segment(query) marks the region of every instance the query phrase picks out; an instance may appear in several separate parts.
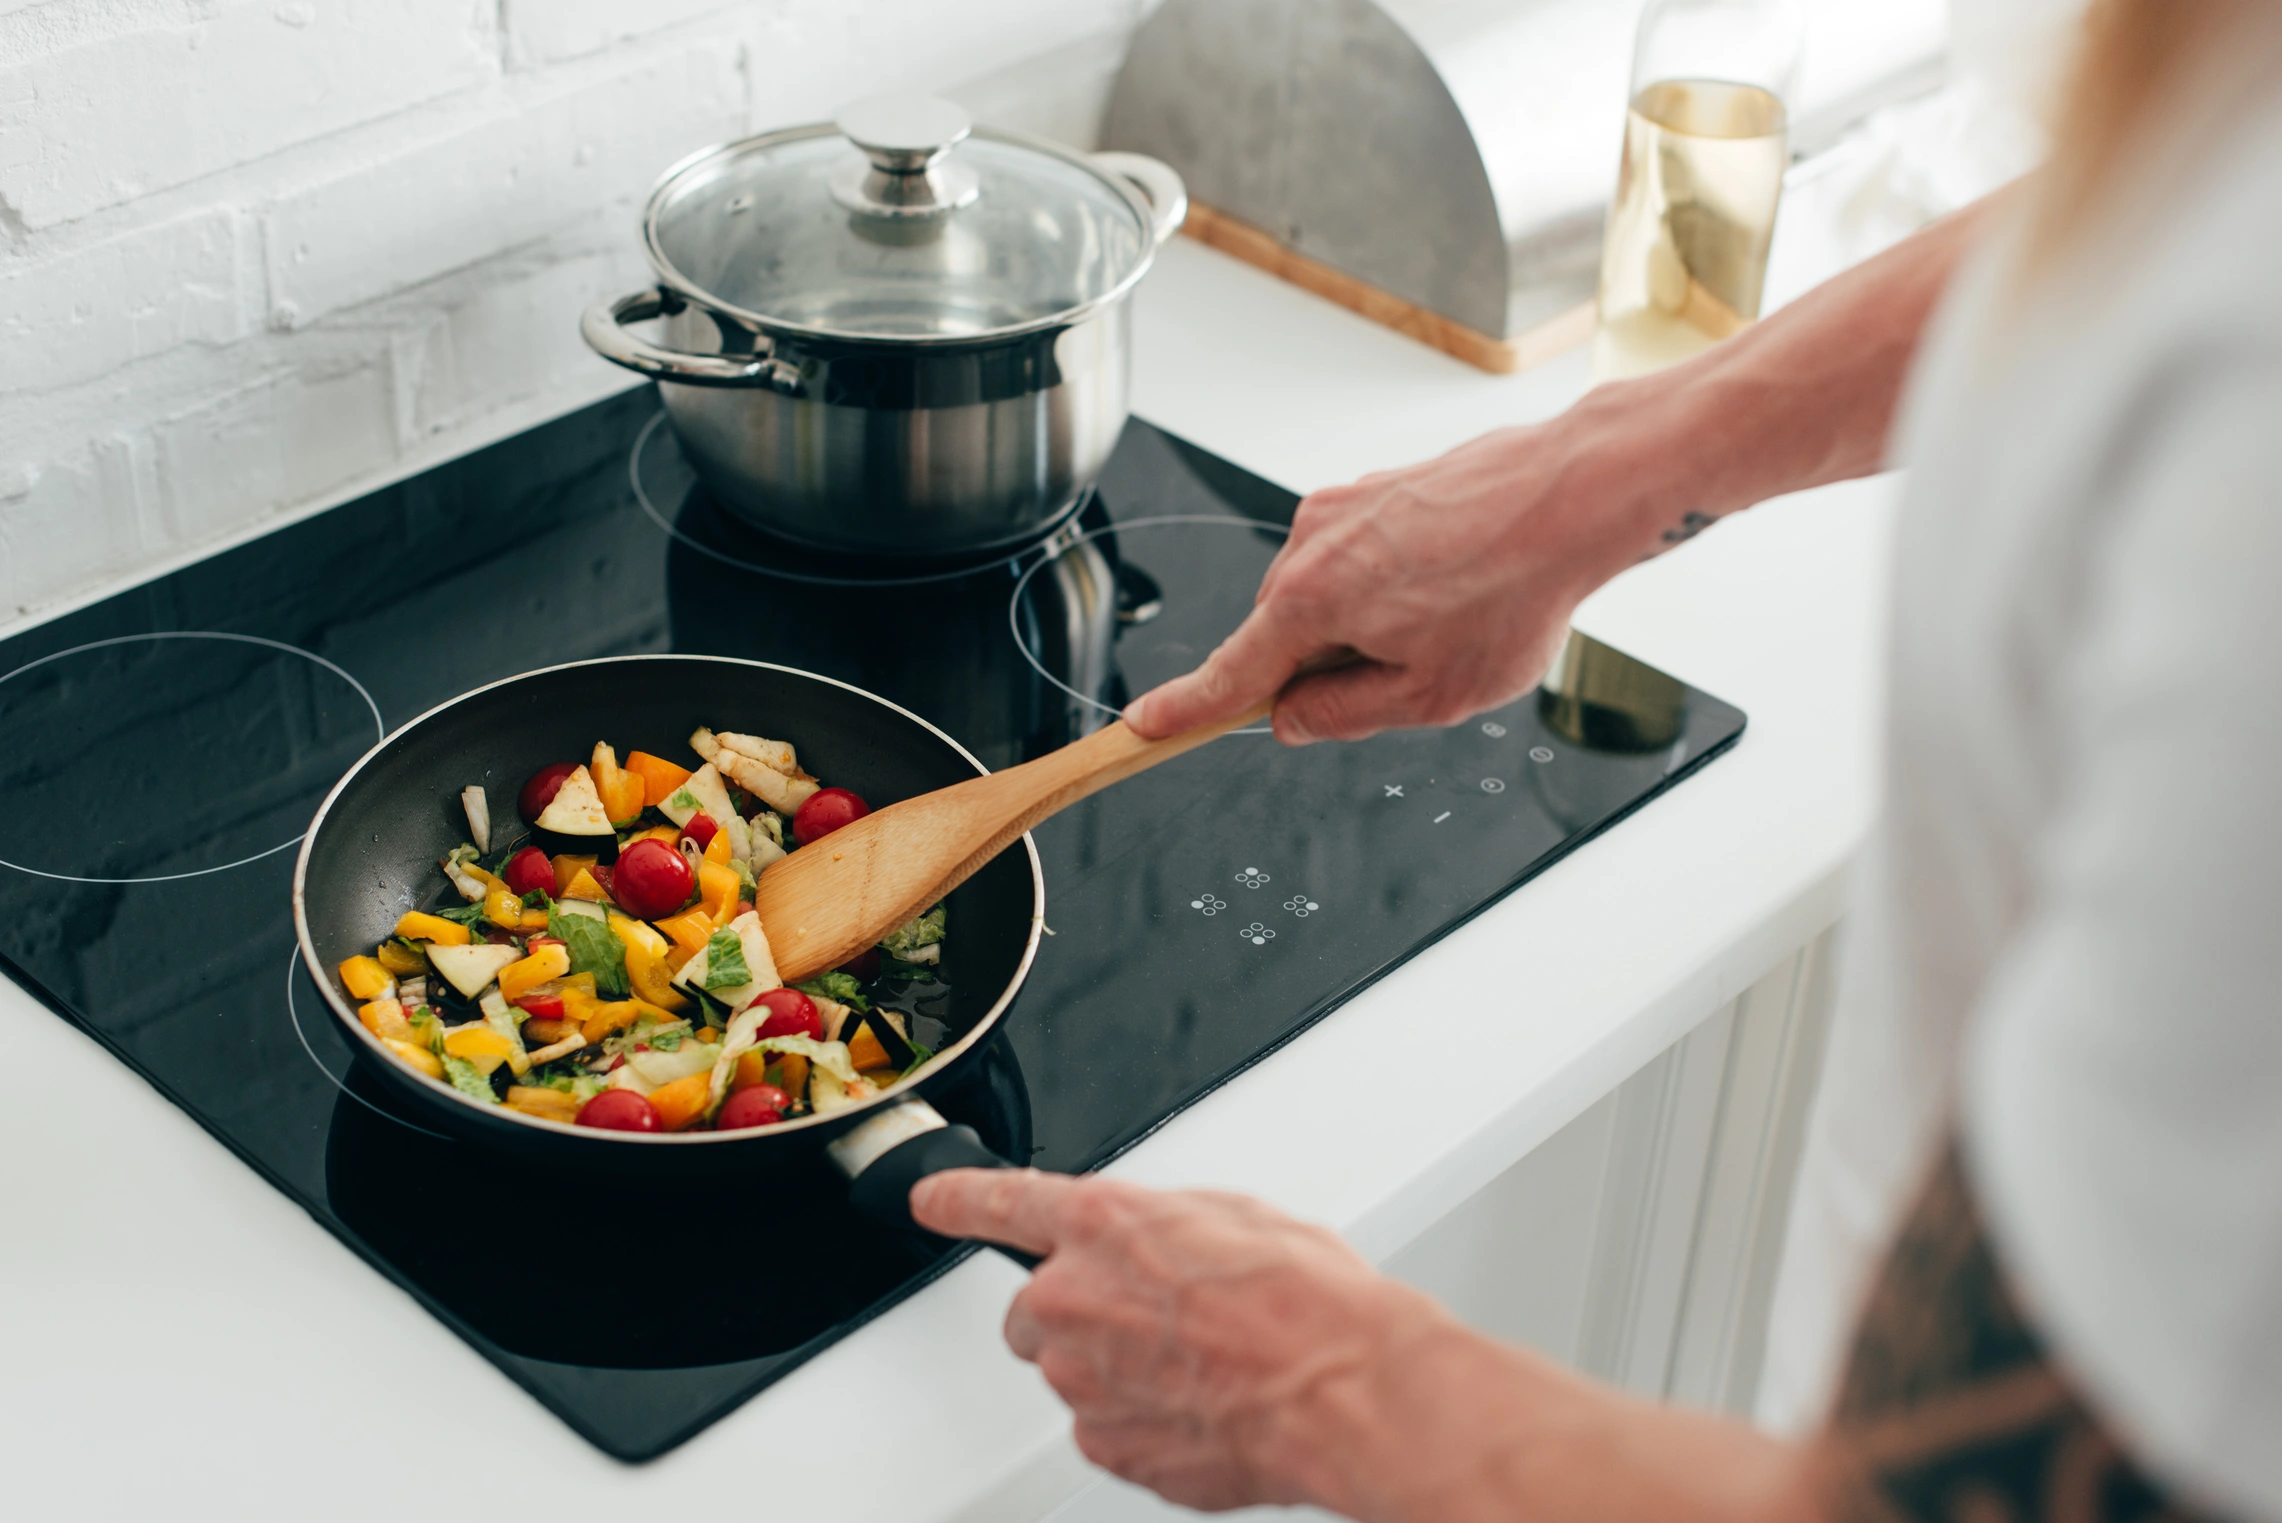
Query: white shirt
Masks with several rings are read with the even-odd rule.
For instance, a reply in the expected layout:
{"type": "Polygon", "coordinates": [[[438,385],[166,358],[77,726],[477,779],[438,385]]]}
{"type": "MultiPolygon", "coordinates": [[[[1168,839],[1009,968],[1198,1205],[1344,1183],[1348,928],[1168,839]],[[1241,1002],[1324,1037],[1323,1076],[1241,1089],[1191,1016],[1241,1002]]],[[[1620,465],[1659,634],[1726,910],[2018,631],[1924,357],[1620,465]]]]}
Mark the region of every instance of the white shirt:
{"type": "Polygon", "coordinates": [[[1778,1292],[1761,1415],[1795,1429],[1821,1415],[1864,1281],[1946,1127],[1957,1124],[2000,1261],[2067,1375],[2135,1457],[2163,1479],[2248,1518],[2282,1520],[2282,269],[2282,101],[2169,187],[2161,216],[2132,222],[2132,257],[2087,291],[2011,273],[2007,236],[1962,272],[1938,319],[1905,409],[1902,457],[1913,469],[1898,535],[1885,815],[1861,876],[1842,993],[1778,1292]]]}

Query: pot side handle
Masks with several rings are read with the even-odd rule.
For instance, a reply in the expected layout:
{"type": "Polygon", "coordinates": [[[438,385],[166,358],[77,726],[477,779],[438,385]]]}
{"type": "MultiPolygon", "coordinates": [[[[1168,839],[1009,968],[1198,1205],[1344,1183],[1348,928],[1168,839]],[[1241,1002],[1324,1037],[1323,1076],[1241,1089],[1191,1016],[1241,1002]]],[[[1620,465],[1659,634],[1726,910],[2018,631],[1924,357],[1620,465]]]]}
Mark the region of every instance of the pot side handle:
{"type": "Polygon", "coordinates": [[[1151,207],[1154,245],[1161,246],[1178,231],[1187,217],[1188,198],[1182,177],[1172,167],[1153,157],[1126,151],[1104,151],[1088,155],[1090,162],[1098,168],[1128,181],[1138,188],[1151,207]]]}
{"type": "Polygon", "coordinates": [[[624,325],[680,311],[685,304],[680,298],[658,287],[617,299],[592,303],[581,316],[581,333],[588,345],[605,359],[653,379],[691,385],[729,387],[765,387],[796,395],[800,388],[799,369],[770,354],[766,337],[759,339],[760,352],[750,355],[699,354],[663,348],[627,331],[624,325]]]}

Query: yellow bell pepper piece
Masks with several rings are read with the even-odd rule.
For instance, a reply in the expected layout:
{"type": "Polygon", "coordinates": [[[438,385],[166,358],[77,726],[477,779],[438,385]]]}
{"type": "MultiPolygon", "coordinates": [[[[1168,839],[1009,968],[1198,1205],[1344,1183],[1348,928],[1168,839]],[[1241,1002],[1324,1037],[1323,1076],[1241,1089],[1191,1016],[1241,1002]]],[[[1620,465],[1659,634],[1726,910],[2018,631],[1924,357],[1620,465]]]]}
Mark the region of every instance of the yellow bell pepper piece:
{"type": "Polygon", "coordinates": [[[538,948],[529,955],[503,969],[497,977],[501,996],[511,1004],[538,985],[552,979],[562,978],[569,973],[569,957],[566,949],[560,944],[549,944],[538,948]]]}
{"type": "Polygon", "coordinates": [[[379,945],[376,951],[376,961],[388,973],[398,978],[425,972],[429,966],[424,955],[392,939],[379,945]]]}
{"type": "Polygon", "coordinates": [[[360,1021],[371,1032],[384,1040],[416,1041],[416,1033],[405,1017],[401,1003],[394,999],[380,999],[360,1006],[358,1013],[360,1021]]]}
{"type": "Polygon", "coordinates": [[[681,948],[692,955],[704,948],[716,929],[715,921],[701,908],[693,908],[678,915],[655,923],[657,928],[681,948]]]}
{"type": "Polygon", "coordinates": [[[608,924],[619,940],[629,948],[639,944],[656,956],[664,953],[669,945],[666,938],[645,922],[614,912],[608,915],[608,924]]]}
{"type": "Polygon", "coordinates": [[[443,1067],[440,1059],[426,1048],[409,1041],[394,1039],[384,1039],[384,1045],[406,1065],[437,1079],[443,1078],[443,1067]]]}
{"type": "Polygon", "coordinates": [[[646,783],[641,776],[627,773],[619,766],[613,749],[606,743],[597,743],[591,755],[589,770],[607,816],[615,826],[623,827],[637,819],[646,803],[646,783]]]}
{"type": "Polygon", "coordinates": [[[517,929],[527,933],[546,930],[549,923],[549,914],[544,908],[528,908],[523,910],[517,929]]]}
{"type": "Polygon", "coordinates": [[[705,861],[728,867],[732,860],[731,847],[728,830],[718,828],[705,848],[702,855],[705,861]]]}
{"type": "Polygon", "coordinates": [[[649,828],[633,835],[628,838],[625,845],[630,846],[637,841],[648,839],[658,840],[669,847],[677,845],[680,835],[679,828],[668,825],[649,828]]]}
{"type": "Polygon", "coordinates": [[[468,1061],[486,1076],[512,1056],[515,1047],[503,1036],[487,1026],[472,1025],[452,1031],[445,1037],[444,1046],[446,1054],[468,1061]]]}
{"type": "Polygon", "coordinates": [[[356,956],[343,961],[337,968],[344,987],[351,996],[360,1000],[371,1000],[378,996],[393,982],[393,978],[377,959],[369,956],[356,956]]]}
{"type": "Polygon", "coordinates": [[[460,924],[421,912],[409,912],[399,919],[394,934],[407,940],[426,941],[444,945],[467,945],[471,939],[468,929],[460,924]]]}
{"type": "Polygon", "coordinates": [[[558,897],[565,899],[575,899],[598,903],[606,902],[606,896],[590,870],[582,868],[575,876],[570,883],[563,887],[558,897]]]}
{"type": "MultiPolygon", "coordinates": [[[[688,1006],[688,999],[670,987],[673,970],[668,967],[662,954],[640,940],[626,940],[624,945],[628,979],[634,994],[651,1005],[671,1011],[685,1010],[688,1006]]],[[[661,948],[666,945],[662,937],[657,939],[661,948]]]]}
{"type": "MultiPolygon", "coordinates": [[[[732,867],[705,859],[698,866],[698,879],[701,898],[699,907],[716,927],[728,924],[735,916],[743,881],[732,867]]],[[[717,842],[724,838],[725,832],[714,836],[717,842]]]]}
{"type": "Polygon", "coordinates": [[[574,1096],[559,1090],[538,1086],[510,1086],[505,1097],[505,1106],[537,1117],[567,1123],[574,1122],[579,1106],[574,1096]]]}

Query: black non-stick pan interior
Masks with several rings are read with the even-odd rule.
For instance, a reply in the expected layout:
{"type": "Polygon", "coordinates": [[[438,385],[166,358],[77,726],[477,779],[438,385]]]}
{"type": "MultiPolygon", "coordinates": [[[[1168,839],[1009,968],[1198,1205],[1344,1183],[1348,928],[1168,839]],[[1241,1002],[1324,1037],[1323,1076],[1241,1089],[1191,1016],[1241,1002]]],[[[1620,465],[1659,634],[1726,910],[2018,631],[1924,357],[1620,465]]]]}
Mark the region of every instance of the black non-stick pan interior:
{"type": "MultiPolygon", "coordinates": [[[[336,964],[377,944],[406,910],[433,906],[446,886],[436,863],[469,835],[460,792],[473,783],[486,787],[493,823],[493,847],[522,828],[513,802],[525,778],[547,763],[586,760],[597,740],[608,740],[622,757],[640,749],[694,768],[688,737],[701,725],[790,741],[806,770],[879,806],[972,777],[977,765],[935,730],[874,696],[810,674],[748,662],[686,655],[602,660],[536,672],[477,691],[406,726],[361,763],[324,812],[309,843],[303,889],[307,929],[327,986],[337,994],[336,964]]],[[[1022,969],[1037,898],[1030,856],[1018,844],[951,895],[944,969],[951,991],[945,1019],[957,1038],[986,1017],[1022,969]]]]}

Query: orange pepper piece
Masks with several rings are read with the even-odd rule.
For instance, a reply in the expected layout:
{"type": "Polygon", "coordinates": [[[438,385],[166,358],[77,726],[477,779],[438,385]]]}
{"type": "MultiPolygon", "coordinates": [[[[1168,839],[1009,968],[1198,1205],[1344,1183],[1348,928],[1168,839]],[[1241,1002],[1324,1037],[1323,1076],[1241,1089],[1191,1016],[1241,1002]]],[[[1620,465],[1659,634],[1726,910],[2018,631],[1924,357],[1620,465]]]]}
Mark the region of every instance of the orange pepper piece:
{"type": "Polygon", "coordinates": [[[728,831],[717,829],[705,848],[703,854],[704,860],[728,867],[732,860],[731,847],[728,831]]]}
{"type": "Polygon", "coordinates": [[[635,751],[628,755],[622,766],[626,772],[640,777],[644,784],[644,804],[649,807],[659,805],[693,775],[690,770],[645,752],[635,751]]]}
{"type": "Polygon", "coordinates": [[[680,947],[692,955],[703,949],[715,931],[716,924],[703,908],[694,908],[668,919],[655,922],[656,927],[680,947]]]}
{"type": "Polygon", "coordinates": [[[606,903],[606,896],[590,870],[582,868],[567,885],[562,886],[557,897],[563,899],[577,899],[597,903],[606,903]]]}
{"type": "Polygon", "coordinates": [[[374,957],[360,955],[344,960],[337,968],[344,987],[351,996],[360,1000],[372,1000],[394,981],[391,976],[374,957]]]}
{"type": "Polygon", "coordinates": [[[535,1086],[510,1086],[505,1097],[505,1105],[531,1115],[566,1123],[574,1122],[579,1106],[575,1098],[570,1094],[550,1088],[535,1086]]]}
{"type": "Polygon", "coordinates": [[[566,854],[555,856],[552,860],[556,883],[556,898],[567,897],[567,890],[580,873],[592,868],[599,859],[593,855],[566,854]]]}
{"type": "Polygon", "coordinates": [[[658,1113],[666,1131],[677,1131],[685,1129],[702,1116],[710,1104],[710,1074],[699,1073],[675,1080],[652,1091],[648,1098],[658,1113]]]}
{"type": "Polygon", "coordinates": [[[570,970],[568,952],[560,943],[541,946],[529,955],[501,970],[498,977],[500,995],[511,1004],[539,984],[566,976],[570,970]]]}
{"type": "Polygon", "coordinates": [[[582,1034],[589,1046],[597,1045],[614,1032],[631,1027],[638,1021],[642,1012],[642,1002],[631,1000],[617,1002],[593,1004],[583,1019],[582,1034]]]}

